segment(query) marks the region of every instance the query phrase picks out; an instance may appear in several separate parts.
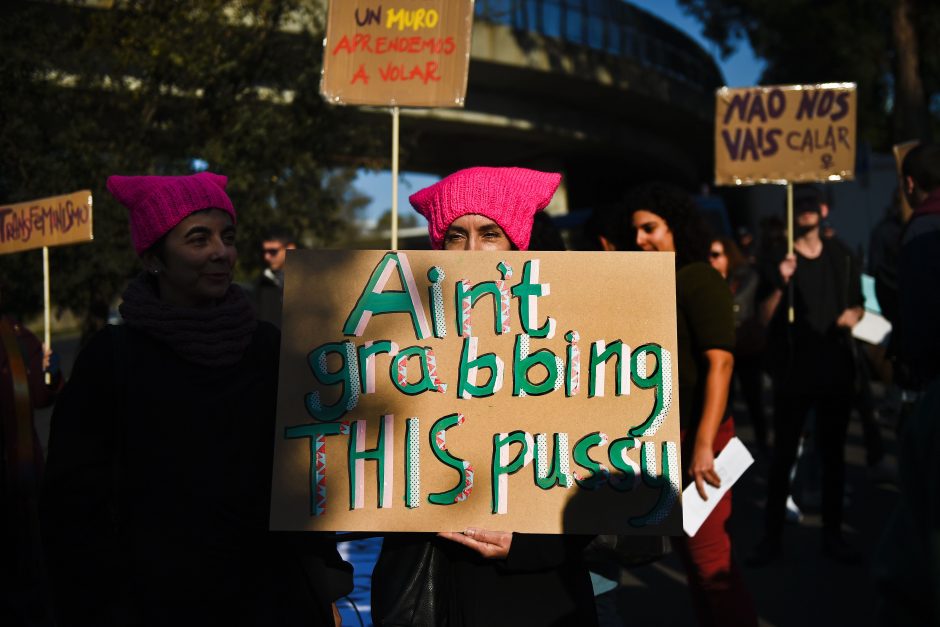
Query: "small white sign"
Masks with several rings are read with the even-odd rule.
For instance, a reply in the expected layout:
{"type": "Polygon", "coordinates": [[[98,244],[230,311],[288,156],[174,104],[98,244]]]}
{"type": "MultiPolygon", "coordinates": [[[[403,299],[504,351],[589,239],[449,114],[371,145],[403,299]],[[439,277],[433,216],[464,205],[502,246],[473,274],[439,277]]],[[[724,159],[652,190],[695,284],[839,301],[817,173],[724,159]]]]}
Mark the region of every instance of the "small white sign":
{"type": "Polygon", "coordinates": [[[876,345],[880,345],[886,340],[892,329],[891,323],[883,316],[871,311],[866,311],[863,317],[852,329],[852,334],[855,338],[868,343],[876,345]]]}
{"type": "Polygon", "coordinates": [[[719,501],[754,461],[753,457],[740,440],[736,437],[731,439],[715,460],[715,470],[721,481],[721,486],[716,488],[705,482],[705,488],[707,500],[703,500],[699,494],[694,483],[690,484],[683,492],[683,500],[682,505],[684,530],[689,537],[693,537],[710,514],[719,501]]]}

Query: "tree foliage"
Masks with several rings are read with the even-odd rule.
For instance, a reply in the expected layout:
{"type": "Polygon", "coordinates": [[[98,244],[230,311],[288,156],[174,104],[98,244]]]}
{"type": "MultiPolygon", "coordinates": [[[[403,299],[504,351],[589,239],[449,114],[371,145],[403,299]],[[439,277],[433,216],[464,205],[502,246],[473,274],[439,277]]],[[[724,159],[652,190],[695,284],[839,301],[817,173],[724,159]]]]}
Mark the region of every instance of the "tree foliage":
{"type": "MultiPolygon", "coordinates": [[[[390,207],[380,215],[373,230],[374,233],[382,233],[391,229],[392,223],[392,210],[390,207]]],[[[419,220],[416,213],[407,212],[399,213],[398,226],[399,229],[413,228],[419,225],[419,220]]]]}
{"type": "Polygon", "coordinates": [[[886,150],[891,144],[918,136],[927,137],[940,122],[938,102],[940,98],[940,4],[929,0],[859,0],[852,2],[821,2],[813,0],[678,0],[686,11],[702,23],[705,36],[718,44],[723,56],[728,56],[743,41],[748,41],[757,55],[768,63],[761,79],[761,84],[781,84],[853,81],[858,83],[860,136],[877,149],[886,150]],[[917,88],[897,79],[912,64],[912,58],[898,53],[911,48],[912,43],[918,78],[923,88],[920,94],[912,93],[917,88]],[[900,35],[892,26],[899,14],[913,25],[912,34],[900,35]]]}
{"type": "MultiPolygon", "coordinates": [[[[0,202],[15,202],[89,188],[94,192],[94,243],[51,249],[54,302],[84,312],[91,303],[110,299],[138,269],[129,240],[125,211],[103,186],[109,174],[191,174],[195,158],[207,162],[209,170],[229,175],[228,190],[239,213],[240,274],[252,274],[261,263],[254,252],[264,230],[274,224],[293,230],[318,245],[338,245],[349,236],[350,217],[365,202],[350,189],[352,170],[362,155],[376,152],[376,136],[351,121],[351,110],[328,106],[319,95],[325,3],[308,0],[118,0],[109,8],[95,8],[105,3],[15,2],[0,8],[0,174],[0,202]]],[[[39,252],[0,256],[0,273],[5,279],[4,307],[22,312],[35,309],[41,301],[39,252]]]]}

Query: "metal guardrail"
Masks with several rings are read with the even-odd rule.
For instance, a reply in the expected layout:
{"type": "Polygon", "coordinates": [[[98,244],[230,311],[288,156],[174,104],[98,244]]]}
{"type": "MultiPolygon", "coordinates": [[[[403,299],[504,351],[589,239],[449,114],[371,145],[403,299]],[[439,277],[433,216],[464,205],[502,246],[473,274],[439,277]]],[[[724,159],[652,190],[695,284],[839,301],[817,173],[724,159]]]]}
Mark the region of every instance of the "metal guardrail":
{"type": "Polygon", "coordinates": [[[475,0],[475,20],[509,26],[515,30],[533,32],[615,56],[629,59],[639,64],[704,92],[710,92],[724,83],[723,77],[712,57],[695,42],[669,24],[622,0],[475,0]]]}

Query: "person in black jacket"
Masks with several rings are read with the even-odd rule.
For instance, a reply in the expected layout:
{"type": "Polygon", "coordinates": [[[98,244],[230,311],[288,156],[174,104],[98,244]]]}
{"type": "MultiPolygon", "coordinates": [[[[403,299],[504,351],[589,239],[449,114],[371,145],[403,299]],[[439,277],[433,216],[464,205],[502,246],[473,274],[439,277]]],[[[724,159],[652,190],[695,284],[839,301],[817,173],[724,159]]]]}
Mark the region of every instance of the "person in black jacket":
{"type": "Polygon", "coordinates": [[[283,305],[284,277],[284,267],[288,250],[293,250],[297,247],[293,237],[284,229],[277,228],[267,231],[262,240],[262,253],[264,258],[265,268],[253,287],[253,298],[257,319],[269,322],[280,329],[283,305]]]}
{"type": "MultiPolygon", "coordinates": [[[[674,253],[676,276],[677,357],[679,377],[679,411],[684,485],[694,485],[702,499],[708,499],[705,484],[720,488],[721,480],[714,460],[735,436],[735,422],[727,406],[734,363],[735,332],[732,294],[720,273],[707,262],[710,242],[709,231],[691,197],[681,189],[665,183],[651,182],[629,189],[625,199],[636,247],[647,252],[674,253]]],[[[752,598],[734,554],[729,528],[732,511],[732,492],[730,488],[718,501],[695,535],[673,537],[671,541],[685,568],[690,595],[698,622],[703,626],[756,627],[758,621],[752,598]]]]}
{"type": "Polygon", "coordinates": [[[235,212],[224,190],[227,178],[210,173],[176,177],[109,177],[108,190],[130,210],[131,237],[147,271],[129,284],[120,307],[126,326],[103,329],[80,355],[53,416],[41,511],[48,566],[53,581],[59,625],[333,625],[339,617],[332,602],[352,589],[351,570],[340,558],[333,544],[311,536],[268,532],[278,361],[279,331],[256,320],[247,296],[231,283],[235,257],[235,212]]]}
{"type": "Polygon", "coordinates": [[[845,443],[855,384],[855,363],[851,330],[863,316],[860,269],[850,250],[838,239],[821,237],[820,227],[829,210],[817,188],[806,186],[794,192],[795,238],[795,255],[778,256],[764,270],[759,296],[762,319],[768,321],[768,368],[774,383],[774,448],[769,474],[764,537],[747,561],[751,566],[763,566],[780,555],[787,496],[790,491],[790,473],[808,414],[813,408],[823,471],[822,484],[823,553],[835,561],[856,562],[859,554],[845,542],[842,532],[843,497],[845,470],[845,443]],[[789,317],[788,292],[792,294],[793,318],[789,317]]]}
{"type": "Polygon", "coordinates": [[[902,165],[904,191],[913,209],[912,217],[904,232],[900,258],[900,321],[903,329],[900,356],[910,368],[911,383],[917,386],[919,398],[903,426],[899,446],[899,493],[897,503],[883,534],[873,569],[881,602],[877,619],[878,625],[936,625],[940,622],[940,530],[940,414],[940,332],[937,327],[940,314],[940,294],[937,289],[940,274],[940,144],[924,143],[907,152],[902,165]]]}
{"type": "MultiPolygon", "coordinates": [[[[590,627],[597,624],[590,578],[581,552],[593,536],[529,534],[471,528],[459,533],[386,535],[372,578],[372,615],[377,625],[445,625],[449,627],[543,625],[590,627]],[[416,572],[425,564],[430,550],[434,576],[428,581],[414,581],[416,572]],[[414,583],[428,586],[420,596],[408,587],[414,583]]],[[[410,197],[411,204],[427,218],[433,248],[456,251],[505,250],[528,250],[534,215],[548,204],[560,182],[560,175],[521,168],[471,168],[457,172],[410,197]]]]}

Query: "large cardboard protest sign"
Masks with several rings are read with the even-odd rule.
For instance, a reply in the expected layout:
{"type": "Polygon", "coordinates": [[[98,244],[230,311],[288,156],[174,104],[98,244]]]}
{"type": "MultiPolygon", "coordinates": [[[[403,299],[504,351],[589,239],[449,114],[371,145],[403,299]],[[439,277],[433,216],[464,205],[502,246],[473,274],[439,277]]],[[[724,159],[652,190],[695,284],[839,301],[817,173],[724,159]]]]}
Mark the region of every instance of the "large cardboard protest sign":
{"type": "Polygon", "coordinates": [[[0,206],[0,254],[10,253],[33,249],[63,245],[93,240],[91,191],[81,190],[70,194],[39,199],[10,205],[0,206]]]}
{"type": "Polygon", "coordinates": [[[824,182],[853,179],[856,150],[856,87],[854,83],[833,84],[777,86],[741,88],[720,88],[716,93],[715,154],[715,185],[744,185],[766,183],[824,182]]]}
{"type": "Polygon", "coordinates": [[[385,106],[462,107],[466,91],[474,3],[469,0],[330,0],[321,91],[327,100],[336,104],[351,104],[385,106]]]}
{"type": "Polygon", "coordinates": [[[680,534],[681,528],[674,254],[663,253],[291,251],[287,262],[271,520],[273,530],[460,531],[470,526],[526,532],[680,534]]]}

